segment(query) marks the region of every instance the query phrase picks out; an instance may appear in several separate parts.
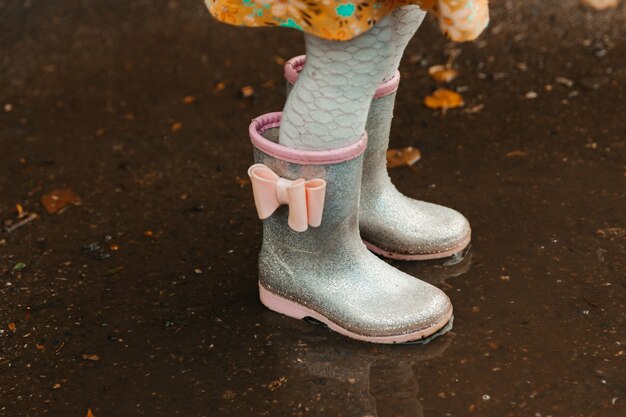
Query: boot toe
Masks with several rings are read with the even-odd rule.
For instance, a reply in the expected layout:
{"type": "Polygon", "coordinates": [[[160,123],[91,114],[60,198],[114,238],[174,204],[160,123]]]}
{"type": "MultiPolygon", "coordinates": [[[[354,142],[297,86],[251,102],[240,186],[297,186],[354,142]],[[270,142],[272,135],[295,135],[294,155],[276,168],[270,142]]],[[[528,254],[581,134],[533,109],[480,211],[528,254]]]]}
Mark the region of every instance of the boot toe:
{"type": "Polygon", "coordinates": [[[343,308],[344,316],[340,319],[349,330],[355,333],[376,338],[387,338],[405,335],[418,334],[417,339],[431,335],[445,326],[452,316],[452,305],[447,295],[437,287],[417,279],[394,268],[379,259],[374,258],[381,263],[377,265],[370,265],[369,272],[371,279],[364,279],[363,286],[346,298],[351,304],[348,309],[343,308]],[[374,270],[376,275],[371,275],[374,270]]]}
{"type": "Polygon", "coordinates": [[[364,206],[361,217],[360,225],[363,238],[374,251],[382,255],[396,255],[399,260],[404,257],[421,256],[426,259],[450,256],[462,250],[469,244],[471,233],[469,222],[461,213],[446,207],[409,198],[398,194],[379,199],[382,203],[371,207],[364,206]]]}

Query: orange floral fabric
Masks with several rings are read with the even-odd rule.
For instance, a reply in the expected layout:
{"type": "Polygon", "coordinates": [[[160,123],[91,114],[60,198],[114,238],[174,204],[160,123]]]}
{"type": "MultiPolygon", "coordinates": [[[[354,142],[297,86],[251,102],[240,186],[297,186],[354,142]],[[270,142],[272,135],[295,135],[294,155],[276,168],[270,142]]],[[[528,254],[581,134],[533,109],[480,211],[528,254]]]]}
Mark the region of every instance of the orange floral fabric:
{"type": "Polygon", "coordinates": [[[419,5],[422,9],[432,11],[437,15],[441,29],[451,40],[460,42],[472,40],[479,36],[488,24],[489,20],[488,0],[205,0],[211,14],[220,21],[234,25],[255,27],[266,26],[292,27],[328,40],[349,40],[365,32],[383,18],[397,8],[410,4],[419,5]]]}

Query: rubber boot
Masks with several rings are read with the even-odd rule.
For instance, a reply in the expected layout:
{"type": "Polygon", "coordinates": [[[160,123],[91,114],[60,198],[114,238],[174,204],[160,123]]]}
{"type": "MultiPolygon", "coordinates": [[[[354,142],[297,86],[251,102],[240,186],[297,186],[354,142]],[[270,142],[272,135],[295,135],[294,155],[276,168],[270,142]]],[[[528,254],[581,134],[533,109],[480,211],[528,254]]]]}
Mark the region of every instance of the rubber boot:
{"type": "MultiPolygon", "coordinates": [[[[402,260],[423,260],[445,258],[460,253],[470,244],[471,230],[467,219],[456,210],[434,204],[409,198],[400,193],[392,183],[387,171],[386,158],[396,93],[401,75],[397,71],[394,77],[380,85],[372,101],[366,126],[369,142],[365,153],[360,213],[360,231],[367,247],[376,254],[390,258],[402,260]]],[[[289,60],[285,65],[285,73],[288,91],[298,79],[298,75],[305,63],[306,57],[302,55],[289,60]]]]}
{"type": "Polygon", "coordinates": [[[311,318],[348,337],[374,343],[398,343],[429,340],[451,328],[452,306],[448,297],[439,289],[394,268],[367,250],[359,234],[358,223],[363,156],[367,141],[366,133],[351,145],[328,151],[303,151],[285,147],[277,143],[281,113],[271,113],[254,119],[249,129],[256,163],[249,170],[257,211],[263,222],[263,240],[259,258],[259,288],[261,302],[270,309],[297,319],[311,318]]]}

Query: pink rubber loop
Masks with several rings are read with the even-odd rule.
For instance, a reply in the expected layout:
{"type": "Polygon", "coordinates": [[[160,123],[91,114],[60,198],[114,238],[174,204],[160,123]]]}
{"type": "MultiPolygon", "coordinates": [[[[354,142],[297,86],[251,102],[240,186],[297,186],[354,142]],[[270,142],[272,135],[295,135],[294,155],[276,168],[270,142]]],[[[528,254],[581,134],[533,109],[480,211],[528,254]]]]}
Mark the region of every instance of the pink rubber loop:
{"type": "Polygon", "coordinates": [[[400,78],[400,73],[397,69],[394,76],[390,79],[380,84],[375,93],[374,99],[378,99],[392,94],[396,92],[399,86],[400,78]]]}
{"type": "MultiPolygon", "coordinates": [[[[297,80],[301,71],[304,67],[306,60],[306,55],[301,55],[293,58],[286,62],[284,68],[284,74],[287,81],[293,85],[297,80]]],[[[400,80],[400,75],[399,71],[396,71],[393,77],[379,85],[374,95],[374,99],[378,99],[396,92],[398,88],[400,80]]]]}
{"type": "Polygon", "coordinates": [[[293,85],[297,81],[299,74],[302,70],[304,66],[306,59],[306,55],[301,55],[293,58],[286,62],[284,68],[284,75],[286,79],[289,83],[293,85]]]}
{"type": "Polygon", "coordinates": [[[260,116],[252,120],[249,129],[249,135],[254,146],[265,153],[281,160],[294,163],[306,165],[322,165],[339,163],[354,159],[359,156],[365,151],[367,143],[367,135],[364,131],[362,135],[356,142],[340,148],[329,150],[300,150],[289,148],[269,140],[263,137],[262,133],[271,128],[279,127],[282,115],[282,112],[275,112],[260,116]]]}

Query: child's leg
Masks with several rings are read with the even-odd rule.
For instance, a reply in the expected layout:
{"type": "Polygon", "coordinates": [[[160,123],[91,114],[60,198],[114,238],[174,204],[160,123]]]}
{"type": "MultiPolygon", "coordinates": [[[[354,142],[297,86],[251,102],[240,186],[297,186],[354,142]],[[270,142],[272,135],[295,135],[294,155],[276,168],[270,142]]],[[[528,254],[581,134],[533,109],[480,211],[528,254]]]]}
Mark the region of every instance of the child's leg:
{"type": "MultiPolygon", "coordinates": [[[[463,251],[469,243],[471,236],[470,224],[460,213],[448,208],[408,198],[399,192],[392,183],[386,169],[386,152],[388,147],[395,97],[395,90],[387,95],[373,101],[366,126],[369,140],[364,162],[359,224],[361,236],[368,243],[371,250],[384,256],[407,260],[421,260],[447,257],[463,251]]],[[[395,63],[394,71],[399,63],[406,46],[421,22],[424,14],[418,8],[409,6],[398,9],[392,14],[394,31],[395,63]]]]}
{"type": "Polygon", "coordinates": [[[389,15],[367,32],[349,41],[342,42],[325,40],[311,35],[305,35],[307,51],[307,62],[285,105],[280,132],[279,142],[285,146],[298,149],[333,149],[355,142],[363,133],[371,100],[378,86],[385,76],[395,71],[395,49],[392,44],[394,36],[392,19],[389,15]]]}
{"type": "Polygon", "coordinates": [[[411,39],[414,35],[421,24],[427,12],[425,12],[415,5],[409,5],[394,10],[391,15],[393,32],[393,37],[392,44],[394,49],[393,62],[393,67],[390,73],[385,75],[384,81],[390,79],[398,68],[406,47],[411,39]]]}
{"type": "Polygon", "coordinates": [[[425,15],[419,7],[410,5],[397,9],[368,32],[352,40],[343,42],[329,41],[310,35],[305,35],[307,50],[307,63],[291,93],[285,105],[279,141],[283,145],[299,149],[333,149],[350,143],[356,140],[364,129],[370,102],[378,85],[393,76],[398,67],[406,46],[420,25],[425,15]]]}

